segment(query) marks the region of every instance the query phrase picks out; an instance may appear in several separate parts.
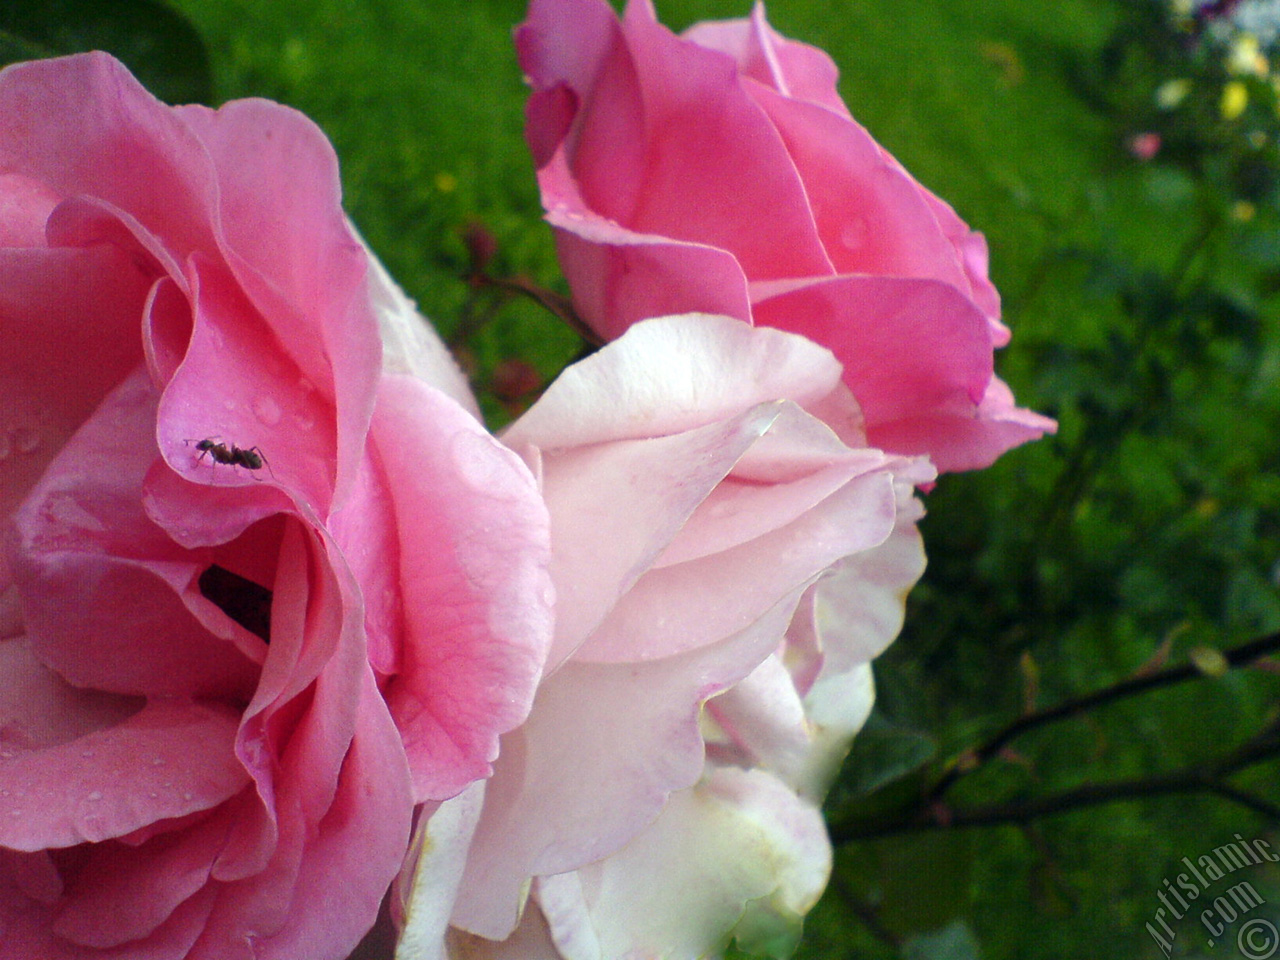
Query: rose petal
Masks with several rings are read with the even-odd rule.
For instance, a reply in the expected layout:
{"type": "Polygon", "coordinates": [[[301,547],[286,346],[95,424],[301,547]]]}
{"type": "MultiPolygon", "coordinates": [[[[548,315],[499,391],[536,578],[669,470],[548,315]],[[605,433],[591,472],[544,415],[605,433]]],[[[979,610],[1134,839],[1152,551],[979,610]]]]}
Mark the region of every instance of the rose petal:
{"type": "Polygon", "coordinates": [[[794,522],[854,478],[905,463],[871,450],[848,450],[824,425],[791,404],[784,404],[768,429],[735,464],[730,474],[707,496],[652,567],[657,568],[694,560],[737,547],[794,522]]]}
{"type": "MultiPolygon", "coordinates": [[[[496,941],[469,934],[456,928],[451,928],[448,944],[455,955],[470,960],[563,960],[551,938],[549,929],[540,909],[526,909],[518,926],[509,937],[501,941],[496,941]]],[[[413,956],[401,957],[398,953],[396,960],[418,960],[413,956]]]]}
{"type": "MultiPolygon", "coordinates": [[[[431,323],[418,312],[416,305],[392,278],[380,261],[365,244],[369,260],[367,296],[377,318],[383,346],[383,368],[386,373],[411,375],[440,390],[457,402],[473,416],[480,417],[479,408],[464,373],[431,323]]],[[[363,238],[355,234],[363,245],[363,238]]]]}
{"type": "Polygon", "coordinates": [[[704,245],[671,240],[647,234],[636,234],[613,226],[601,229],[587,215],[554,208],[545,218],[554,228],[559,261],[571,283],[575,309],[592,328],[606,339],[617,339],[633,324],[651,317],[691,311],[732,316],[749,321],[750,311],[745,277],[731,254],[704,245]]]}
{"type": "Polygon", "coordinates": [[[125,255],[104,246],[85,250],[0,250],[0,422],[4,428],[0,435],[0,512],[7,516],[35,482],[55,454],[104,397],[141,361],[141,352],[136,332],[150,281],[125,255]]]}
{"type": "Polygon", "coordinates": [[[0,114],[6,121],[0,128],[0,168],[38,179],[59,196],[91,196],[129,213],[155,237],[163,237],[166,248],[179,263],[193,250],[215,251],[211,215],[217,182],[208,153],[176,113],[149,94],[116,59],[98,52],[59,59],[16,64],[0,73],[0,114]]]}
{"type": "Polygon", "coordinates": [[[101,949],[114,947],[151,936],[172,914],[175,909],[206,886],[213,861],[226,838],[228,824],[225,817],[213,817],[192,828],[160,836],[138,848],[104,843],[90,848],[88,863],[78,872],[75,888],[61,901],[53,928],[56,935],[83,946],[101,949]]]}
{"type": "Polygon", "coordinates": [[[985,467],[1010,446],[1033,439],[1055,426],[1051,420],[1013,407],[1011,397],[992,376],[991,329],[984,315],[954,287],[937,281],[861,276],[848,276],[796,283],[760,292],[763,298],[754,305],[756,322],[795,332],[829,346],[845,367],[844,377],[863,411],[870,444],[897,453],[930,455],[941,471],[985,467]]]}
{"type": "Polygon", "coordinates": [[[65,847],[124,835],[154,822],[217,806],[239,791],[249,778],[231,750],[238,718],[231,710],[165,698],[149,703],[134,715],[116,725],[52,747],[0,753],[0,780],[7,784],[8,795],[0,795],[0,846],[27,851],[65,847]]]}
{"type": "Polygon", "coordinates": [[[640,664],[581,664],[571,661],[542,683],[530,721],[503,741],[453,918],[454,925],[492,939],[504,939],[516,925],[522,884],[531,876],[564,872],[614,853],[655,817],[669,793],[694,783],[703,768],[702,741],[697,724],[698,703],[742,678],[776,646],[799,597],[799,591],[782,600],[742,634],[680,656],[640,664]]]}
{"type": "Polygon", "coordinates": [[[684,32],[683,37],[707,48],[719,50],[733,57],[741,74],[776,90],[786,96],[819,104],[836,113],[848,117],[848,110],[837,89],[838,71],[830,56],[818,48],[780,36],[767,22],[763,3],[757,3],[748,19],[697,23],[684,32]]]}
{"type": "Polygon", "coordinates": [[[992,328],[993,345],[998,348],[1007,345],[1011,337],[1011,331],[1000,320],[1000,296],[988,276],[989,262],[987,244],[983,235],[969,229],[952,207],[926,189],[924,195],[940,227],[957,250],[969,281],[969,292],[975,303],[987,316],[992,328]]]}
{"type": "Polygon", "coordinates": [[[621,339],[566,369],[547,390],[538,402],[502,435],[511,447],[531,442],[545,450],[586,445],[611,440],[647,438],[673,434],[737,416],[756,404],[788,399],[804,408],[822,401],[840,383],[840,365],[828,351],[807,340],[771,330],[754,329],[724,316],[690,315],[658,318],[632,327],[621,339]]]}
{"type": "Polygon", "coordinates": [[[233,645],[211,635],[190,613],[165,576],[180,568],[175,580],[190,582],[194,575],[193,560],[177,549],[144,515],[138,502],[142,475],[155,457],[146,428],[153,414],[155,400],[140,369],[102,402],[97,411],[65,446],[14,518],[18,541],[12,571],[23,592],[23,616],[34,653],[73,684],[109,692],[150,696],[243,697],[250,691],[257,670],[233,645]]]}
{"type": "Polygon", "coordinates": [[[855,122],[818,105],[793,100],[774,91],[752,85],[749,90],[777,128],[804,183],[822,241],[837,273],[881,275],[940,280],[969,295],[971,285],[956,247],[942,231],[922,187],[855,122]]]}
{"type": "MultiPolygon", "coordinates": [[[[22,896],[44,905],[54,904],[63,893],[64,885],[50,854],[45,851],[26,853],[0,848],[0,890],[9,884],[22,896]]],[[[3,911],[0,909],[0,924],[3,924],[3,911]]]]}
{"type": "Polygon", "coordinates": [[[337,451],[333,400],[320,392],[283,347],[274,328],[248,302],[226,269],[201,258],[188,265],[195,292],[194,328],[184,360],[164,389],[157,417],[157,434],[165,460],[189,481],[203,485],[270,487],[277,484],[308,508],[324,516],[330,508],[334,488],[337,451]],[[198,446],[198,440],[217,439],[228,447],[261,451],[265,468],[253,472],[237,465],[221,464],[198,446]]]}
{"type": "Polygon", "coordinates": [[[522,67],[543,89],[564,82],[585,104],[566,145],[569,165],[591,209],[638,232],[658,234],[728,250],[738,258],[748,276],[766,278],[829,273],[829,264],[814,232],[803,190],[771,125],[738,84],[731,59],[678,38],[657,23],[647,2],[629,4],[622,26],[623,46],[617,28],[602,27],[603,1],[576,0],[572,3],[533,2],[521,33],[522,67]],[[580,21],[594,26],[583,39],[589,51],[566,58],[552,39],[580,21]]]}
{"type": "Polygon", "coordinates": [[[844,558],[816,585],[815,616],[826,668],[834,673],[843,673],[880,655],[900,632],[905,614],[906,596],[925,570],[925,553],[916,522],[923,514],[923,509],[908,486],[900,484],[897,489],[897,516],[893,531],[882,544],[844,558]]]}
{"type": "Polygon", "coordinates": [[[708,702],[707,709],[740,750],[744,766],[764,767],[788,784],[794,783],[794,772],[803,768],[810,741],[804,704],[788,671],[778,655],[772,655],[738,684],[708,702]]]}
{"type": "Polygon", "coordinates": [[[863,664],[843,673],[824,672],[805,697],[805,708],[809,718],[810,745],[801,765],[779,770],[780,775],[801,795],[818,804],[831,788],[849,751],[853,738],[863,727],[876,701],[871,664],[863,664]]]}
{"type": "Polygon", "coordinates": [[[1026,409],[1015,407],[1008,387],[998,378],[992,376],[987,390],[973,415],[958,411],[937,411],[882,424],[875,431],[876,442],[887,448],[907,452],[927,452],[942,471],[984,469],[1008,449],[1057,431],[1057,421],[1026,409]]]}
{"type": "MultiPolygon", "coordinates": [[[[397,529],[405,633],[400,672],[385,692],[408,751],[418,800],[447,798],[489,771],[499,736],[525,717],[550,639],[552,593],[547,571],[549,552],[546,514],[531,476],[521,460],[490,437],[480,424],[452,400],[413,377],[393,376],[383,380],[371,435],[378,450],[397,529]]],[[[343,543],[359,547],[359,514],[341,517],[343,543]]]]}
{"type": "Polygon", "coordinates": [[[143,704],[138,698],[73,687],[39,660],[24,636],[0,641],[0,673],[6,680],[0,688],[0,748],[39,749],[69,742],[96,731],[117,725],[138,711],[143,704]]]}
{"type": "MultiPolygon", "coordinates": [[[[294,960],[303,956],[317,960],[343,960],[375,921],[381,900],[401,864],[408,841],[412,805],[410,775],[398,734],[368,670],[364,671],[356,719],[356,731],[342,766],[337,791],[323,817],[315,823],[306,843],[284,926],[256,943],[257,956],[265,960],[294,960]]],[[[252,927],[245,927],[241,936],[251,934],[252,927]]]]}
{"type": "Polygon", "coordinates": [[[71,683],[111,693],[145,696],[182,696],[245,699],[251,693],[258,670],[234,645],[209,633],[168,585],[144,566],[101,558],[65,554],[41,556],[38,576],[21,569],[18,580],[29,599],[24,608],[32,645],[39,659],[71,683]]]}
{"type": "Polygon", "coordinates": [[[659,819],[616,855],[571,874],[539,878],[536,897],[564,960],[598,960],[634,956],[700,957],[714,955],[749,907],[757,937],[768,915],[776,932],[798,926],[799,919],[817,901],[831,869],[831,852],[821,814],[763,771],[716,770],[709,780],[673,795],[659,819]]]}
{"type": "Polygon", "coordinates": [[[57,193],[51,190],[40,181],[17,173],[0,173],[0,247],[20,247],[37,248],[46,246],[46,222],[60,198],[57,193]]]}
{"type": "Polygon", "coordinates": [[[254,872],[238,870],[240,880],[226,884],[191,960],[245,960],[310,956],[338,959],[346,956],[375,919],[378,903],[403,859],[409,829],[409,780],[403,750],[365,664],[357,634],[348,623],[305,700],[271,707],[249,717],[245,727],[265,737],[268,751],[273,747],[271,733],[285,717],[302,711],[288,730],[288,742],[277,747],[278,766],[269,796],[277,830],[266,861],[254,872]],[[341,885],[330,882],[340,875],[341,885]]]}
{"type": "Polygon", "coordinates": [[[762,404],[731,420],[668,437],[591,446],[543,459],[543,493],[551,514],[554,549],[551,570],[557,593],[558,613],[547,669],[551,670],[576,649],[677,536],[683,524],[778,414],[778,404],[762,404]],[[627,503],[627,510],[618,510],[619,497],[627,503]]]}
{"type": "Polygon", "coordinates": [[[23,959],[37,956],[41,960],[83,960],[90,955],[95,960],[187,960],[218,895],[208,887],[180,904],[162,925],[144,940],[128,942],[118,947],[88,952],[82,947],[67,943],[53,932],[53,908],[45,905],[35,907],[3,889],[4,877],[0,872],[0,929],[4,929],[3,956],[23,959]]]}
{"type": "Polygon", "coordinates": [[[575,655],[580,661],[620,663],[669,656],[736,633],[766,612],[780,593],[801,589],[839,558],[882,542],[889,535],[895,518],[892,475],[878,473],[853,479],[796,520],[740,546],[702,558],[647,571],[621,599],[575,655]]]}
{"type": "Polygon", "coordinates": [[[337,159],[326,137],[312,121],[290,108],[260,100],[240,100],[213,111],[195,105],[177,111],[199,136],[213,158],[218,175],[222,252],[240,287],[264,317],[269,317],[276,353],[298,369],[292,380],[270,375],[271,371],[256,370],[260,379],[245,392],[224,388],[224,392],[251,408],[268,432],[280,422],[286,430],[309,429],[310,407],[291,405],[294,384],[307,384],[328,402],[335,413],[337,471],[334,496],[341,502],[351,483],[372,412],[382,347],[366,291],[367,254],[348,228],[342,211],[337,159]],[[266,383],[274,389],[269,397],[260,392],[266,383]]]}
{"type": "Polygon", "coordinates": [[[412,870],[412,886],[404,906],[404,920],[396,950],[397,960],[448,960],[445,943],[452,911],[467,859],[468,850],[480,817],[485,789],[485,781],[477,781],[456,797],[444,802],[429,817],[424,810],[411,847],[411,858],[416,853],[417,861],[412,870]]]}

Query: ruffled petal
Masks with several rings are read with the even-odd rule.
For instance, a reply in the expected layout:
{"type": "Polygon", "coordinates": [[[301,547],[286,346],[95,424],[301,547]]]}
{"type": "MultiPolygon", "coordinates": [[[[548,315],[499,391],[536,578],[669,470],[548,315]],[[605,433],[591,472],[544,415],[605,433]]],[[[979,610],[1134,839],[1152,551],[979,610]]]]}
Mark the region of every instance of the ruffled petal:
{"type": "Polygon", "coordinates": [[[529,411],[503,433],[503,441],[513,447],[531,443],[546,451],[616,440],[665,436],[737,416],[756,404],[787,399],[804,408],[823,402],[841,380],[840,364],[828,350],[802,338],[746,326],[727,317],[692,314],[658,318],[631,328],[624,337],[564,371],[529,411]]]}
{"type": "Polygon", "coordinates": [[[844,366],[844,378],[863,411],[870,444],[898,454],[929,454],[941,472],[988,466],[1004,450],[1042,435],[1056,426],[1050,419],[1013,407],[1012,398],[992,375],[992,330],[984,314],[954,286],[936,281],[866,276],[845,276],[794,283],[762,290],[754,308],[756,322],[800,334],[828,346],[844,366]]]}
{"type": "Polygon", "coordinates": [[[894,498],[891,474],[877,473],[851,480],[797,519],[735,548],[705,557],[648,571],[616,605],[575,656],[580,661],[622,663],[672,655],[735,633],[765,614],[779,595],[801,589],[838,559],[884,541],[894,522],[894,498]]]}
{"type": "Polygon", "coordinates": [[[876,275],[938,280],[956,287],[967,296],[971,293],[969,278],[956,247],[940,228],[924,189],[855,122],[824,107],[791,99],[769,89],[752,86],[750,90],[774,123],[806,187],[820,237],[837,273],[876,275]]]}
{"type": "Polygon", "coordinates": [[[7,793],[0,796],[0,846],[23,851],[59,848],[119,837],[158,821],[212,808],[238,793],[249,781],[232,748],[239,717],[230,709],[170,699],[152,701],[124,721],[57,745],[33,750],[0,750],[0,782],[5,782],[7,793]]]}
{"type": "Polygon", "coordinates": [[[163,253],[179,264],[194,250],[216,251],[214,231],[218,179],[208,152],[178,114],[148,93],[119,61],[102,52],[57,59],[16,64],[0,73],[0,114],[6,121],[0,128],[0,169],[22,171],[24,175],[41,181],[47,189],[63,197],[89,196],[131,213],[135,223],[144,223],[152,238],[163,238],[163,253]]]}
{"type": "MultiPolygon", "coordinates": [[[[399,672],[386,692],[414,771],[417,799],[446,799],[489,771],[499,735],[517,725],[527,713],[550,639],[552,591],[547,571],[549,552],[547,517],[532,476],[516,456],[496,442],[475,419],[452,400],[418,380],[404,376],[384,379],[372,433],[395,513],[405,634],[399,672]]],[[[361,546],[356,530],[348,529],[341,540],[355,550],[361,546]]],[[[360,525],[360,516],[342,517],[342,525],[360,525]]]]}
{"type": "Polygon", "coordinates": [[[594,445],[542,458],[543,494],[551,514],[553,551],[551,569],[557,595],[555,637],[546,668],[551,671],[582,644],[676,537],[685,522],[779,414],[779,404],[762,404],[731,420],[671,436],[594,445]]]}
{"type": "Polygon", "coordinates": [[[11,513],[66,441],[108,393],[140,363],[142,356],[137,331],[151,280],[125,254],[104,245],[87,249],[0,249],[0,389],[0,451],[0,516],[11,513]]]}
{"type": "MultiPolygon", "coordinates": [[[[340,503],[351,484],[372,413],[382,346],[366,286],[368,254],[348,229],[342,209],[337,160],[329,141],[314,123],[295,110],[263,100],[239,100],[214,111],[196,105],[175,110],[191,127],[213,159],[218,179],[219,203],[216,220],[222,255],[253,307],[270,322],[271,353],[266,356],[289,371],[249,368],[258,378],[242,392],[236,383],[219,383],[223,397],[249,409],[267,432],[282,422],[286,431],[332,430],[337,459],[334,495],[340,503]],[[290,403],[299,385],[303,394],[317,393],[334,413],[334,424],[316,424],[309,407],[290,403]],[[267,383],[273,388],[270,397],[261,392],[267,383]]],[[[239,446],[253,444],[252,433],[239,446]]]]}
{"type": "Polygon", "coordinates": [[[361,681],[355,728],[332,802],[312,827],[300,862],[285,925],[256,944],[256,956],[266,960],[295,960],[301,956],[316,960],[343,960],[375,921],[383,896],[402,863],[409,836],[412,803],[410,774],[399,735],[373,682],[372,675],[366,670],[361,681]]]}
{"type": "Polygon", "coordinates": [[[411,886],[403,906],[403,923],[396,949],[396,960],[449,960],[446,945],[450,917],[466,863],[467,855],[482,809],[486,782],[478,780],[457,796],[441,804],[434,812],[424,809],[411,847],[410,856],[401,878],[408,880],[411,886]]]}
{"type": "Polygon", "coordinates": [[[673,795],[659,818],[618,854],[569,874],[540,878],[535,894],[563,960],[601,960],[636,956],[706,957],[717,954],[737,924],[740,938],[766,941],[787,933],[797,938],[800,920],[818,899],[831,870],[831,852],[821,814],[765,772],[731,769],[715,770],[706,781],[673,795]]]}
{"type": "Polygon", "coordinates": [[[773,278],[831,272],[815,232],[802,187],[771,124],[741,88],[732,59],[676,37],[656,22],[648,2],[630,3],[619,32],[603,25],[603,0],[576,0],[572,3],[534,2],[522,30],[522,66],[542,89],[563,83],[577,94],[581,108],[566,144],[570,168],[590,209],[639,232],[658,234],[731,251],[750,277],[773,278]],[[583,40],[596,42],[588,54],[554,57],[567,46],[562,37],[578,37],[578,23],[598,24],[583,40]]]}
{"type": "Polygon", "coordinates": [[[571,661],[543,683],[529,721],[503,741],[503,751],[488,787],[484,809],[453,918],[454,925],[492,939],[504,939],[516,926],[523,884],[532,876],[566,872],[614,853],[654,819],[670,792],[692,785],[703,769],[703,749],[697,721],[699,703],[744,677],[777,646],[799,598],[797,590],[740,634],[680,656],[638,664],[581,664],[571,661]]]}
{"type": "Polygon", "coordinates": [[[849,116],[847,107],[837,91],[838,70],[830,56],[818,48],[780,36],[767,22],[763,3],[756,3],[749,19],[701,22],[690,27],[682,36],[700,45],[726,53],[734,58],[742,75],[774,89],[785,96],[818,104],[838,114],[849,116]]]}

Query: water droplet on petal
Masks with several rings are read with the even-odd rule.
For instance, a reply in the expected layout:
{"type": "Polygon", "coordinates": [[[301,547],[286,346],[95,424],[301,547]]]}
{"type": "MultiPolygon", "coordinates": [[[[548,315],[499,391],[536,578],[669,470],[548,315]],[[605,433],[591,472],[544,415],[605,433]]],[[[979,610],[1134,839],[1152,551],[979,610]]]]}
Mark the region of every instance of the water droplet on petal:
{"type": "Polygon", "coordinates": [[[255,414],[264,425],[274,426],[279,423],[281,416],[281,409],[278,403],[271,397],[264,395],[256,398],[252,401],[252,408],[255,414]]]}
{"type": "Polygon", "coordinates": [[[866,221],[859,217],[853,217],[841,227],[840,239],[843,245],[850,250],[856,250],[866,242],[867,234],[866,221]]]}
{"type": "Polygon", "coordinates": [[[96,802],[101,800],[103,796],[102,792],[96,790],[89,793],[86,799],[90,802],[96,802]]]}
{"type": "Polygon", "coordinates": [[[491,437],[465,432],[456,436],[451,444],[451,452],[454,463],[464,482],[476,490],[492,495],[503,487],[505,462],[494,456],[491,445],[491,437]]]}
{"type": "Polygon", "coordinates": [[[164,757],[159,756],[155,756],[150,760],[151,765],[155,767],[159,767],[165,765],[166,761],[164,757]]]}
{"type": "Polygon", "coordinates": [[[183,801],[190,802],[193,798],[193,794],[189,792],[183,792],[182,797],[183,801]]]}

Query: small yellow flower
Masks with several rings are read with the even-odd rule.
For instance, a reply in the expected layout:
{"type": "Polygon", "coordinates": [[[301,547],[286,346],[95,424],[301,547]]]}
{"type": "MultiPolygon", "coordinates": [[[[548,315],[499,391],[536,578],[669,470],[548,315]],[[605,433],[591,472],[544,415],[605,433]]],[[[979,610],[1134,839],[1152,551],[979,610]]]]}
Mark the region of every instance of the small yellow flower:
{"type": "Polygon", "coordinates": [[[1225,120],[1235,120],[1244,112],[1248,103],[1248,93],[1244,82],[1233,80],[1224,85],[1220,105],[1220,112],[1225,120]]]}
{"type": "Polygon", "coordinates": [[[434,184],[437,190],[442,193],[450,193],[457,189],[458,185],[458,180],[453,174],[442,171],[436,174],[434,180],[434,184]]]}
{"type": "Polygon", "coordinates": [[[1231,208],[1231,214],[1232,218],[1241,223],[1246,223],[1252,220],[1256,213],[1256,208],[1254,204],[1246,200],[1236,200],[1231,208]]]}

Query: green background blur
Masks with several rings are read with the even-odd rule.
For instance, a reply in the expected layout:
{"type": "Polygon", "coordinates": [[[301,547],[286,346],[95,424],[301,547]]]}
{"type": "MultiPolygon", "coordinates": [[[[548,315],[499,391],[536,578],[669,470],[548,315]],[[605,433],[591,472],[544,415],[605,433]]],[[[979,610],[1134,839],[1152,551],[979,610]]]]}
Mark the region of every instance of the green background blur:
{"type": "MultiPolygon", "coordinates": [[[[841,90],[853,113],[916,176],[986,235],[1013,340],[997,362],[1022,404],[1060,418],[1059,436],[1013,451],[983,474],[946,477],[929,497],[925,533],[931,568],[910,602],[906,630],[878,667],[879,703],[827,807],[834,824],[888,824],[962,754],[1021,713],[1103,688],[1144,668],[1196,658],[1206,677],[1094,710],[1021,738],[946,795],[947,807],[967,811],[1117,780],[1146,782],[1165,771],[1212,771],[1215,759],[1277,722],[1280,679],[1275,670],[1217,672],[1208,653],[1280,629],[1280,328],[1280,217],[1264,202],[1248,215],[1205,173],[1171,161],[1138,162],[1123,146],[1133,132],[1116,85],[1152,85],[1160,78],[1106,70],[1106,46],[1135,5],[1107,0],[773,0],[768,18],[781,33],[827,49],[842,70],[841,90]]],[[[389,268],[472,367],[493,426],[519,409],[503,380],[518,357],[546,381],[581,349],[575,334],[537,304],[469,284],[471,234],[492,248],[488,271],[564,292],[521,133],[524,91],[509,37],[525,6],[518,0],[173,0],[167,9],[150,0],[21,0],[0,15],[0,51],[9,59],[102,45],[122,56],[157,94],[170,101],[264,96],[301,108],[327,132],[338,150],[349,214],[389,268]]],[[[832,888],[811,917],[800,958],[969,958],[1162,957],[1148,931],[1165,877],[1235,834],[1276,837],[1268,815],[1204,791],[1127,799],[1002,826],[923,830],[840,844],[832,888]]],[[[745,16],[748,0],[658,0],[658,17],[678,30],[699,19],[745,16]]],[[[1174,956],[1235,956],[1234,933],[1215,945],[1193,915],[1175,925],[1174,956]]],[[[1280,804],[1280,763],[1272,758],[1229,777],[1232,788],[1280,804]]],[[[1268,902],[1252,914],[1280,923],[1280,872],[1253,867],[1246,877],[1268,902]]]]}

